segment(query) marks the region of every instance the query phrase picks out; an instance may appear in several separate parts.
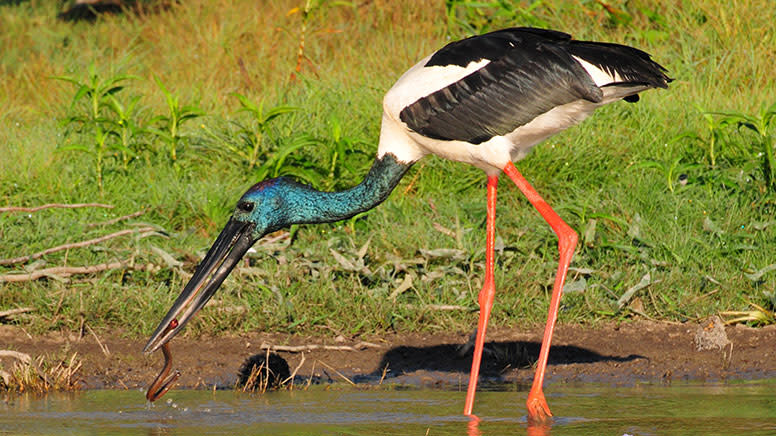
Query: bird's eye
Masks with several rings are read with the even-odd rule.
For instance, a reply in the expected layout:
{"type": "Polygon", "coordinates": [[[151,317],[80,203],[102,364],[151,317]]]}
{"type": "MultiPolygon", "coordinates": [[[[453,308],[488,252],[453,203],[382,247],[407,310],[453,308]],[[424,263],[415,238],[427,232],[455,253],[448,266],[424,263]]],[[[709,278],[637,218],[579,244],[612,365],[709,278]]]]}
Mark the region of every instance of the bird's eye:
{"type": "Polygon", "coordinates": [[[244,202],[246,201],[238,203],[237,207],[242,211],[247,212],[251,212],[254,208],[254,204],[251,202],[244,202]]]}

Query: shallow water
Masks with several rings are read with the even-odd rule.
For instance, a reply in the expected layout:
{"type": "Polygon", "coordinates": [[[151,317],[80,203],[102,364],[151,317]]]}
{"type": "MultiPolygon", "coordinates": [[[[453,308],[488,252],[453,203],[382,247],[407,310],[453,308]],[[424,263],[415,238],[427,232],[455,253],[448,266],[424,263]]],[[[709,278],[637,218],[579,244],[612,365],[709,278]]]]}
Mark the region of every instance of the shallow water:
{"type": "Polygon", "coordinates": [[[550,385],[546,390],[547,400],[556,416],[551,427],[532,427],[527,424],[524,404],[526,392],[514,392],[515,386],[504,386],[499,390],[478,393],[475,409],[480,421],[476,422],[461,415],[465,393],[455,391],[387,388],[366,390],[336,386],[315,386],[309,390],[274,392],[263,395],[224,391],[172,391],[150,408],[141,391],[96,391],[40,396],[21,395],[9,396],[0,405],[0,434],[39,435],[134,435],[139,434],[162,435],[220,434],[229,435],[490,435],[516,434],[543,435],[772,435],[776,434],[776,381],[744,384],[616,387],[583,385],[575,386],[550,385]]]}

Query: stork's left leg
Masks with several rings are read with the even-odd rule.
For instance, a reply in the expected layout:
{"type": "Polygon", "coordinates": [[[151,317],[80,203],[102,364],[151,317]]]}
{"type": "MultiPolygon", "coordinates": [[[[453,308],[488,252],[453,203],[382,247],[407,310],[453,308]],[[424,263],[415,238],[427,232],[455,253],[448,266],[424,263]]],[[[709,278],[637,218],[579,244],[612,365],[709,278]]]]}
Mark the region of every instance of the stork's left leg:
{"type": "Polygon", "coordinates": [[[527,405],[529,418],[535,420],[544,420],[552,415],[546,402],[542,389],[552,335],[557,318],[561,295],[568,268],[577,243],[578,237],[575,231],[563,221],[560,217],[539,195],[536,191],[519,172],[511,162],[505,166],[504,171],[517,186],[548,223],[559,238],[559,264],[553,288],[547,320],[533,384],[528,396],[527,405]]]}

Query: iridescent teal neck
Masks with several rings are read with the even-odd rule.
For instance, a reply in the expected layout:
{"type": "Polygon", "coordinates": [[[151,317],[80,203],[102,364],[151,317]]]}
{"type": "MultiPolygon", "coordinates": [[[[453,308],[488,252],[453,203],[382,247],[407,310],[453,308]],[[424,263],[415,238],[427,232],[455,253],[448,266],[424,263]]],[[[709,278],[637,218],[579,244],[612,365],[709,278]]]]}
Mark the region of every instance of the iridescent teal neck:
{"type": "Polygon", "coordinates": [[[326,192],[318,191],[308,186],[300,185],[285,196],[288,204],[289,220],[288,224],[317,223],[333,222],[346,219],[375,207],[386,199],[399,182],[411,165],[399,162],[392,154],[387,154],[375,160],[370,170],[363,181],[353,188],[338,192],[326,192]]]}

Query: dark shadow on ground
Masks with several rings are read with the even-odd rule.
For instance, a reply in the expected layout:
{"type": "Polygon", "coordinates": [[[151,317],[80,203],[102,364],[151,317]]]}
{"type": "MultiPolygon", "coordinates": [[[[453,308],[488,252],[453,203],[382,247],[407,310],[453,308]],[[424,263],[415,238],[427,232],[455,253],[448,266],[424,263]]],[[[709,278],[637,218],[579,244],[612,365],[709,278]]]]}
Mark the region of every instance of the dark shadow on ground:
{"type": "MultiPolygon", "coordinates": [[[[378,369],[368,377],[381,377],[383,370],[386,366],[390,369],[385,378],[394,377],[419,371],[462,372],[468,374],[471,364],[473,347],[462,352],[462,344],[444,344],[424,347],[401,346],[390,349],[383,356],[378,369]]],[[[537,361],[541,343],[535,342],[511,341],[509,342],[492,342],[486,343],[481,371],[481,376],[498,378],[505,370],[530,367],[537,361]]],[[[571,345],[560,345],[551,347],[548,365],[605,362],[624,362],[647,358],[640,355],[633,354],[626,356],[603,355],[588,349],[571,345]]]]}

